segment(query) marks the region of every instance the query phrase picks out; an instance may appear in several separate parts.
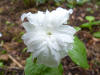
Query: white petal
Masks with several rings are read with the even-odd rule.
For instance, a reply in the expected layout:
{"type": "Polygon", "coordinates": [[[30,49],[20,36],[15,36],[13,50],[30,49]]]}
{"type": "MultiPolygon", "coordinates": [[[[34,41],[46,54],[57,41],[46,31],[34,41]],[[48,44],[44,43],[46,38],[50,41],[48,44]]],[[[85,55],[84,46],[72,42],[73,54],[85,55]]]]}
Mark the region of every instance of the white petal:
{"type": "Polygon", "coordinates": [[[55,54],[56,56],[51,55],[50,52],[46,51],[42,53],[37,57],[37,63],[42,64],[44,64],[50,67],[57,67],[59,65],[61,58],[60,60],[59,55],[57,56],[56,54],[58,53],[55,54]]]}
{"type": "Polygon", "coordinates": [[[72,9],[68,10],[64,9],[59,7],[60,8],[55,9],[57,10],[52,11],[50,16],[52,17],[52,24],[57,25],[61,25],[68,22],[66,21],[69,19],[69,15],[72,14],[72,9]]]}
{"type": "Polygon", "coordinates": [[[30,12],[28,13],[26,13],[22,14],[21,19],[23,22],[25,18],[28,18],[32,16],[29,16],[33,14],[30,12]]]}
{"type": "Polygon", "coordinates": [[[26,22],[22,23],[23,26],[27,32],[32,32],[34,29],[35,28],[34,25],[33,25],[28,22],[26,22]]]}
{"type": "Polygon", "coordinates": [[[75,38],[71,35],[64,34],[60,33],[56,33],[55,36],[58,42],[59,41],[70,43],[73,43],[75,41],[73,39],[75,38]]]}
{"type": "Polygon", "coordinates": [[[55,31],[57,31],[63,34],[63,33],[71,35],[74,35],[76,32],[76,30],[72,27],[68,25],[63,25],[61,26],[55,29],[58,29],[55,31]]]}
{"type": "Polygon", "coordinates": [[[39,11],[38,12],[38,13],[33,14],[29,12],[29,13],[26,14],[25,12],[21,17],[22,22],[24,19],[24,18],[28,18],[27,19],[31,24],[36,25],[41,25],[42,24],[44,19],[44,15],[43,12],[39,11]]]}
{"type": "Polygon", "coordinates": [[[60,50],[60,48],[58,44],[55,36],[51,35],[52,36],[46,39],[46,40],[48,44],[48,46],[51,50],[52,51],[56,50],[56,51],[60,50]]]}

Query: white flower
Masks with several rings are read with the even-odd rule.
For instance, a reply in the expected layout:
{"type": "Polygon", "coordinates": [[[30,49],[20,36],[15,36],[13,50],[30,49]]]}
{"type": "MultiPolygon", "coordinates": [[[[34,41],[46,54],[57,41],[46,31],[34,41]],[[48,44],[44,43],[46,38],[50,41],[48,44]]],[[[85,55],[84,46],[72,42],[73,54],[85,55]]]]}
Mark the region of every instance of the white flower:
{"type": "Polygon", "coordinates": [[[68,10],[64,9],[59,7],[58,9],[57,7],[57,9],[50,12],[48,10],[45,12],[38,11],[38,13],[33,14],[29,12],[30,13],[24,13],[21,17],[21,18],[23,22],[26,17],[28,21],[29,22],[24,22],[23,25],[26,30],[26,33],[22,36],[22,40],[23,39],[25,44],[27,45],[29,53],[30,52],[32,52],[33,58],[36,58],[37,56],[37,63],[42,64],[44,64],[48,66],[53,67],[58,66],[62,58],[66,56],[68,51],[72,49],[73,45],[72,45],[74,41],[73,39],[74,39],[73,35],[74,35],[76,31],[73,27],[67,25],[63,25],[66,24],[68,19],[69,19],[70,14],[72,13],[72,9],[68,10]]]}

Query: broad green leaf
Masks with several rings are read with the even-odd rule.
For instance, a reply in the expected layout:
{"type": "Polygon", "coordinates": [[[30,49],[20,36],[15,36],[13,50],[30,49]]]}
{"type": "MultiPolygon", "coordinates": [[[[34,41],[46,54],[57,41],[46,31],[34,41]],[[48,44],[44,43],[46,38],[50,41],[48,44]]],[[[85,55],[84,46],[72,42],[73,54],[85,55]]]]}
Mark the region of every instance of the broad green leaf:
{"type": "Polygon", "coordinates": [[[82,67],[83,68],[89,68],[89,66],[87,60],[86,53],[86,49],[83,43],[82,44],[82,40],[81,42],[75,35],[74,44],[73,43],[74,46],[72,50],[69,50],[68,54],[72,60],[74,62],[78,65],[82,67]]]}
{"type": "Polygon", "coordinates": [[[97,32],[93,33],[93,36],[97,38],[100,38],[100,32],[97,32]]]}
{"type": "Polygon", "coordinates": [[[62,65],[60,65],[57,67],[52,68],[50,67],[45,66],[45,65],[33,63],[32,58],[32,56],[28,58],[26,62],[25,71],[25,75],[62,75],[63,73],[63,69],[62,65]]]}
{"type": "Polygon", "coordinates": [[[94,21],[95,19],[95,17],[93,16],[87,16],[84,18],[90,22],[94,21]]]}

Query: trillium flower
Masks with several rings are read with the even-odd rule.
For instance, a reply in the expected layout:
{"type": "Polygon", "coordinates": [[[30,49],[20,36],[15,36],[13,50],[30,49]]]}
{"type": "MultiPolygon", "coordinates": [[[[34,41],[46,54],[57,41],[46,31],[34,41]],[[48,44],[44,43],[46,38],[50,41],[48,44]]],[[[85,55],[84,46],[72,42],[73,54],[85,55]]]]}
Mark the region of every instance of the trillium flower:
{"type": "Polygon", "coordinates": [[[23,22],[22,26],[23,25],[26,31],[26,33],[22,36],[22,40],[23,39],[25,44],[26,44],[28,48],[28,52],[32,52],[33,58],[37,58],[37,63],[42,64],[44,64],[50,67],[54,67],[58,66],[61,60],[61,59],[67,55],[68,50],[71,50],[73,47],[74,37],[73,35],[75,34],[76,30],[72,27],[68,25],[63,25],[66,24],[67,24],[67,20],[69,19],[70,14],[72,14],[72,9],[68,10],[64,9],[60,7],[55,10],[51,11],[51,12],[47,10],[46,12],[39,11],[36,13],[32,14],[31,12],[22,14],[21,19],[23,21],[24,21],[25,17],[28,21],[29,22],[23,22]]]}

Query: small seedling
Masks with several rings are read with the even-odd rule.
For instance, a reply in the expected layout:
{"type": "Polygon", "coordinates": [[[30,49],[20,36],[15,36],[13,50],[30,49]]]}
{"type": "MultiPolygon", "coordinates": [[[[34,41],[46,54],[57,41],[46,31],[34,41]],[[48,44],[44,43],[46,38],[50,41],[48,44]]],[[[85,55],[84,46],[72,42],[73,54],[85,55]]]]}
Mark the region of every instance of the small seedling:
{"type": "Polygon", "coordinates": [[[8,52],[6,50],[2,50],[1,52],[2,54],[6,54],[8,52]]]}
{"type": "Polygon", "coordinates": [[[81,6],[82,5],[87,2],[89,2],[89,0],[67,0],[68,4],[67,2],[67,5],[69,8],[73,8],[77,5],[81,6]]]}
{"type": "Polygon", "coordinates": [[[100,38],[100,31],[98,32],[93,33],[93,36],[97,38],[100,38]]]}
{"type": "Polygon", "coordinates": [[[95,21],[95,17],[93,16],[86,16],[85,19],[89,21],[88,22],[81,25],[80,27],[83,28],[88,28],[91,32],[92,30],[92,26],[100,24],[100,21],[95,21]]]}
{"type": "Polygon", "coordinates": [[[84,18],[90,22],[94,21],[95,19],[95,17],[93,16],[87,16],[84,18]]]}
{"type": "Polygon", "coordinates": [[[4,67],[4,66],[3,62],[0,62],[0,67],[4,67]]]}
{"type": "Polygon", "coordinates": [[[81,30],[81,28],[79,27],[73,27],[75,28],[77,32],[81,30]]]}

